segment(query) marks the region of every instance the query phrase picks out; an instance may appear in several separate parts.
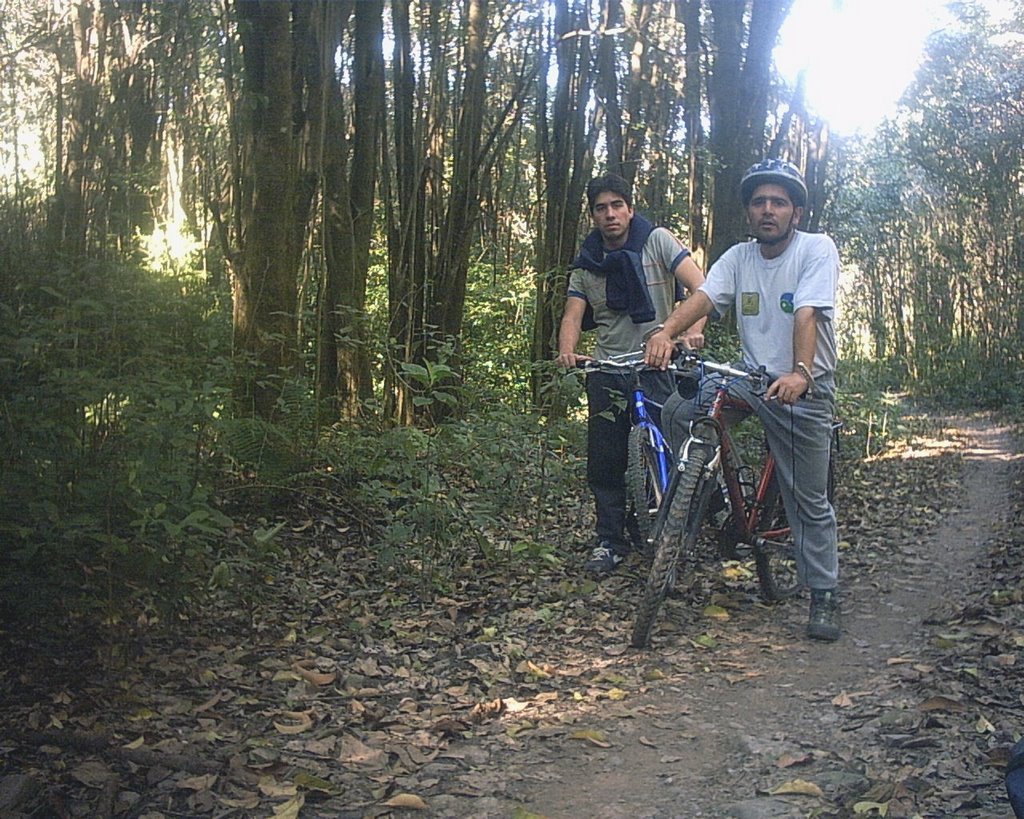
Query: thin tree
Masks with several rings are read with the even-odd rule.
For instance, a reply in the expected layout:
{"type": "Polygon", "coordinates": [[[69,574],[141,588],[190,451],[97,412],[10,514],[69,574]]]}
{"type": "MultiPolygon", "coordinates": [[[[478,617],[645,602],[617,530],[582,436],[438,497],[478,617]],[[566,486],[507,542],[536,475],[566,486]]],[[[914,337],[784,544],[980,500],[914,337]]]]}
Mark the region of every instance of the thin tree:
{"type": "Polygon", "coordinates": [[[286,0],[261,0],[235,3],[242,46],[244,87],[241,111],[239,156],[241,200],[237,204],[240,227],[238,262],[233,271],[233,322],[236,353],[240,356],[240,377],[236,387],[236,399],[240,410],[271,419],[285,379],[293,374],[296,361],[296,323],[298,250],[294,227],[296,180],[296,156],[293,129],[293,63],[291,3],[286,0]]]}
{"type": "MultiPolygon", "coordinates": [[[[545,64],[539,74],[535,125],[539,153],[538,164],[544,171],[538,178],[544,210],[542,227],[537,240],[535,315],[532,337],[532,361],[552,360],[558,318],[564,306],[567,268],[573,257],[579,229],[584,188],[593,166],[593,149],[596,130],[588,124],[587,106],[593,82],[589,38],[580,36],[586,21],[586,6],[567,0],[555,0],[552,38],[557,66],[554,96],[549,105],[547,69],[545,64]]],[[[532,383],[533,400],[539,406],[546,404],[542,391],[546,380],[536,371],[532,383]]]]}

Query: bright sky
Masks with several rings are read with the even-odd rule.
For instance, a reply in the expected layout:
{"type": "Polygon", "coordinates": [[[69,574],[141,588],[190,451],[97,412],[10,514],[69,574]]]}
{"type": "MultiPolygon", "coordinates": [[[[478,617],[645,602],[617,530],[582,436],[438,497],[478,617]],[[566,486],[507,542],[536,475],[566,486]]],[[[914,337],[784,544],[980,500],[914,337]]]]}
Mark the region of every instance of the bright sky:
{"type": "Polygon", "coordinates": [[[806,93],[809,110],[828,120],[833,131],[843,135],[870,131],[886,116],[892,113],[899,98],[910,83],[923,54],[923,45],[928,34],[951,22],[943,0],[796,0],[781,32],[775,55],[776,63],[786,80],[793,84],[799,71],[807,68],[806,93]]]}

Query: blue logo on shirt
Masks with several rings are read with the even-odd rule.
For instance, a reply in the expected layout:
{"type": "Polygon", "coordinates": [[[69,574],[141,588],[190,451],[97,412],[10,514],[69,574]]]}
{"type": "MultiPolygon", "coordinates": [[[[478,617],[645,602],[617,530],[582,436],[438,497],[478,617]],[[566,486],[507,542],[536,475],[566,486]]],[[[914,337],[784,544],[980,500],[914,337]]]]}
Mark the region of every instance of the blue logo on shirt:
{"type": "Polygon", "coordinates": [[[780,298],[780,307],[784,313],[791,314],[794,312],[794,293],[783,293],[780,298]]]}

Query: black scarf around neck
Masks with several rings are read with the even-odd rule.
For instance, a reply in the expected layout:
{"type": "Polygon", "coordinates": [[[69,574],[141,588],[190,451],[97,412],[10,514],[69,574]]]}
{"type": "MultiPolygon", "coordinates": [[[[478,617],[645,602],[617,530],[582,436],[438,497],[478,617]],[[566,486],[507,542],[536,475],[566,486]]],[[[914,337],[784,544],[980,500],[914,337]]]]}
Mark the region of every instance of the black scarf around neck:
{"type": "MultiPolygon", "coordinates": [[[[628,312],[634,324],[646,323],[655,320],[655,311],[648,290],[642,262],[643,247],[655,226],[641,214],[635,213],[630,223],[627,239],[623,247],[608,252],[604,248],[601,235],[596,228],[588,234],[572,267],[582,268],[606,278],[606,305],[615,312],[628,312]]],[[[596,328],[589,304],[583,326],[584,330],[596,328]]]]}

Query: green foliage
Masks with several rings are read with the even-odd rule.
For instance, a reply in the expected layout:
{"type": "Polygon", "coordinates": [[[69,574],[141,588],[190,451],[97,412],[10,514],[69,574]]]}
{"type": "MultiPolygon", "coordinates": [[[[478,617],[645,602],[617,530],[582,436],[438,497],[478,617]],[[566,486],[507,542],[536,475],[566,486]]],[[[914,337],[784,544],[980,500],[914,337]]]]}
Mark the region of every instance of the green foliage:
{"type": "Polygon", "coordinates": [[[501,269],[479,264],[472,267],[469,273],[465,323],[466,342],[463,349],[467,384],[486,400],[495,400],[523,408],[530,405],[530,343],[529,330],[533,323],[534,287],[532,270],[509,267],[501,269]]]}
{"type": "Polygon", "coordinates": [[[979,5],[958,4],[959,24],[932,37],[915,81],[903,99],[901,112],[870,141],[841,146],[840,172],[828,228],[836,237],[845,261],[840,331],[844,356],[885,362],[885,371],[899,375],[899,385],[921,398],[948,406],[1021,406],[1020,364],[1024,361],[1024,280],[1024,249],[1017,226],[1024,217],[1024,163],[1020,149],[1024,133],[1018,102],[1024,92],[1024,62],[1020,17],[993,26],[979,5]]]}
{"type": "Polygon", "coordinates": [[[515,412],[501,406],[483,407],[477,402],[478,411],[470,418],[446,423],[430,431],[406,427],[388,430],[376,437],[350,427],[333,429],[319,449],[330,473],[356,508],[376,509],[382,521],[375,546],[380,562],[395,570],[409,571],[428,588],[444,588],[458,569],[479,558],[495,567],[511,559],[551,561],[557,550],[545,528],[548,511],[559,506],[567,493],[576,494],[582,482],[580,426],[573,424],[548,424],[537,415],[515,412]]]}
{"type": "Polygon", "coordinates": [[[5,513],[0,519],[4,584],[0,590],[5,606],[23,608],[23,584],[52,591],[29,597],[42,605],[62,605],[73,612],[99,605],[114,609],[136,594],[165,603],[180,602],[187,576],[230,521],[215,506],[211,492],[214,477],[204,457],[216,418],[222,414],[231,369],[219,352],[227,346],[216,300],[171,279],[158,279],[121,265],[49,266],[37,259],[11,287],[0,330],[1,498],[5,513]]]}
{"type": "Polygon", "coordinates": [[[838,374],[837,415],[842,424],[840,436],[840,452],[844,459],[864,457],[878,454],[896,442],[906,442],[917,430],[917,425],[908,412],[908,400],[906,392],[900,386],[901,369],[897,363],[867,360],[842,360],[838,374]]]}
{"type": "Polygon", "coordinates": [[[255,626],[255,614],[268,578],[272,578],[277,564],[286,552],[278,536],[285,525],[282,521],[270,527],[262,520],[247,537],[236,533],[215,549],[215,563],[212,568],[209,579],[209,587],[213,590],[235,595],[241,600],[247,613],[250,627],[255,626]]]}

